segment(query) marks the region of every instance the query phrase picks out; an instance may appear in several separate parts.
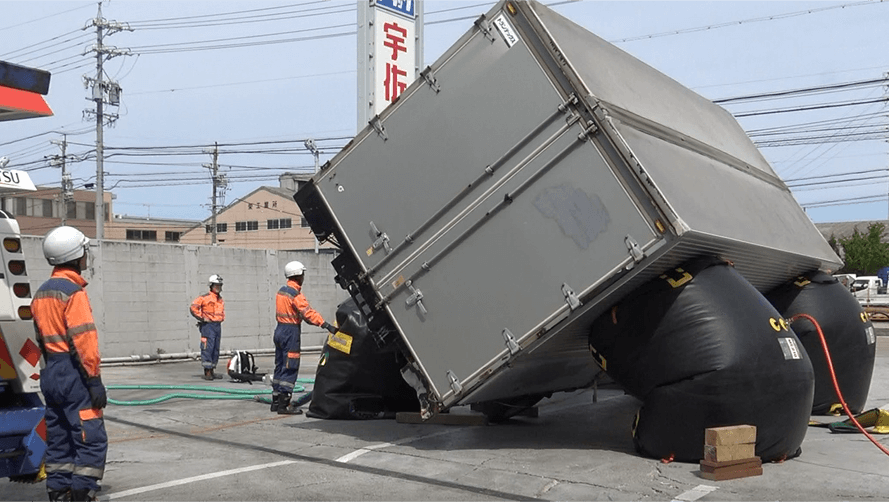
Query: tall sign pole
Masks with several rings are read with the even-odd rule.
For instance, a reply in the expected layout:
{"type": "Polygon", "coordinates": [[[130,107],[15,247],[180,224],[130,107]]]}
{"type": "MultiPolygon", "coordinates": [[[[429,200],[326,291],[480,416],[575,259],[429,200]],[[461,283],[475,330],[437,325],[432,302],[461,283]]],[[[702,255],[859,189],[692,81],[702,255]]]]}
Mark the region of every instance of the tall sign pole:
{"type": "Polygon", "coordinates": [[[418,77],[423,66],[423,25],[422,2],[418,0],[358,0],[358,117],[357,130],[361,131],[377,115],[397,98],[418,77]]]}

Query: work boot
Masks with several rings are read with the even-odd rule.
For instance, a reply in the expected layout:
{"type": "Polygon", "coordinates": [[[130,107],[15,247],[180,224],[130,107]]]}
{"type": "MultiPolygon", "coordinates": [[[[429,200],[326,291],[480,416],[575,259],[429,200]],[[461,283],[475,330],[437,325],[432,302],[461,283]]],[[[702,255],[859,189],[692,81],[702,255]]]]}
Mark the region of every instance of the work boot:
{"type": "Polygon", "coordinates": [[[204,370],[204,374],[202,378],[205,380],[212,380],[214,379],[212,369],[206,368],[204,370]]]}
{"type": "Polygon", "coordinates": [[[279,402],[280,394],[278,393],[273,393],[271,400],[271,404],[270,409],[271,412],[277,412],[279,408],[279,402]]]}
{"type": "Polygon", "coordinates": [[[97,501],[98,499],[93,491],[89,489],[71,489],[71,501],[97,501]]]}
{"type": "Polygon", "coordinates": [[[218,375],[215,373],[215,369],[210,369],[211,379],[223,379],[223,377],[222,375],[218,375]]]}
{"type": "Polygon", "coordinates": [[[279,401],[277,413],[284,415],[299,415],[303,413],[301,409],[295,406],[290,402],[291,398],[291,393],[282,393],[279,397],[279,401]]]}
{"type": "Polygon", "coordinates": [[[47,490],[49,501],[56,501],[67,502],[72,500],[72,493],[70,488],[62,490],[47,490]]]}

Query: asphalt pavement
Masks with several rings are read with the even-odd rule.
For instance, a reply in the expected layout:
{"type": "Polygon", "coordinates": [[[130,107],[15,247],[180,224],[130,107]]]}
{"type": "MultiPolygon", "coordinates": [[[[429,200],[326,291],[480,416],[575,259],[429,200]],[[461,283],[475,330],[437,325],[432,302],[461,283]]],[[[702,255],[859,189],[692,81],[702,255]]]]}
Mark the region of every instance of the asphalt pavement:
{"type": "MultiPolygon", "coordinates": [[[[809,427],[800,456],[782,463],[764,464],[762,476],[715,482],[701,477],[699,464],[660,461],[639,456],[634,450],[629,427],[641,402],[612,387],[557,394],[539,404],[537,417],[518,417],[501,424],[473,426],[398,423],[394,420],[337,421],[271,414],[267,405],[251,400],[221,400],[180,398],[136,405],[108,405],[105,415],[110,444],[101,500],[257,500],[659,500],[704,501],[727,500],[889,500],[889,458],[861,434],[835,434],[826,429],[809,427]]],[[[202,381],[199,361],[132,364],[102,367],[106,385],[192,385],[235,390],[268,391],[261,383],[251,386],[226,380],[202,381]]],[[[881,407],[889,410],[889,336],[878,336],[876,362],[866,409],[881,407]]],[[[0,486],[0,500],[45,500],[45,486],[3,482],[0,486]]],[[[128,401],[152,401],[180,390],[110,390],[110,398],[128,401]]],[[[319,354],[303,353],[300,378],[313,378],[319,354]]],[[[271,357],[257,357],[260,372],[269,371],[273,364],[271,357]]],[[[875,437],[889,448],[889,434],[875,437]]],[[[468,409],[456,408],[453,414],[470,413],[468,409]]],[[[834,421],[827,417],[813,417],[821,421],[834,421]]]]}

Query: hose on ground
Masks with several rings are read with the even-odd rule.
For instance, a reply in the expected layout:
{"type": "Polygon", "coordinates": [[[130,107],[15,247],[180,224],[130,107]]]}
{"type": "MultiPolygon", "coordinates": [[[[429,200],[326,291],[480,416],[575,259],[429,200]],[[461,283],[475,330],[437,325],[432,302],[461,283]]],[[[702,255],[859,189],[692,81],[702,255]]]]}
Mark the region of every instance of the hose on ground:
{"type": "Polygon", "coordinates": [[[797,314],[790,319],[791,324],[801,318],[810,321],[815,327],[820,339],[835,390],[845,413],[846,413],[857,428],[861,432],[875,445],[886,454],[889,455],[889,450],[879,442],[861,426],[859,422],[851,412],[840,390],[825,337],[821,328],[813,316],[806,314],[797,314]]]}
{"type": "MultiPolygon", "coordinates": [[[[115,384],[106,386],[106,390],[162,390],[207,392],[216,394],[206,394],[182,392],[174,392],[157,398],[142,400],[119,400],[108,397],[108,404],[123,406],[140,406],[157,404],[172,399],[180,398],[210,400],[254,400],[269,403],[260,396],[273,394],[271,389],[256,390],[252,389],[235,389],[211,386],[185,385],[132,385],[115,384]]],[[[293,393],[300,393],[306,390],[303,385],[295,385],[293,393]]],[[[313,377],[296,380],[300,383],[314,383],[313,377]]]]}

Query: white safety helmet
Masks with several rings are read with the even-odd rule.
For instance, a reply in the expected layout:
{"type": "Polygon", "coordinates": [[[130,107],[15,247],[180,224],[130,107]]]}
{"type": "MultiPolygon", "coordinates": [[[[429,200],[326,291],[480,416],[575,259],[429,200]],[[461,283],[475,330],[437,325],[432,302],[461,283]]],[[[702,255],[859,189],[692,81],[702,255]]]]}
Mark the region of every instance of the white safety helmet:
{"type": "Polygon", "coordinates": [[[297,261],[293,261],[286,264],[284,270],[285,277],[289,278],[291,277],[303,275],[305,270],[305,266],[301,262],[297,261]]]}
{"type": "Polygon", "coordinates": [[[70,226],[60,226],[49,231],[46,235],[43,242],[43,252],[45,257],[50,265],[61,265],[81,258],[87,251],[89,243],[89,239],[82,232],[75,228],[70,226]]]}
{"type": "Polygon", "coordinates": [[[208,282],[211,287],[213,284],[217,284],[222,285],[223,283],[223,279],[220,275],[214,274],[209,277],[208,282]]]}

